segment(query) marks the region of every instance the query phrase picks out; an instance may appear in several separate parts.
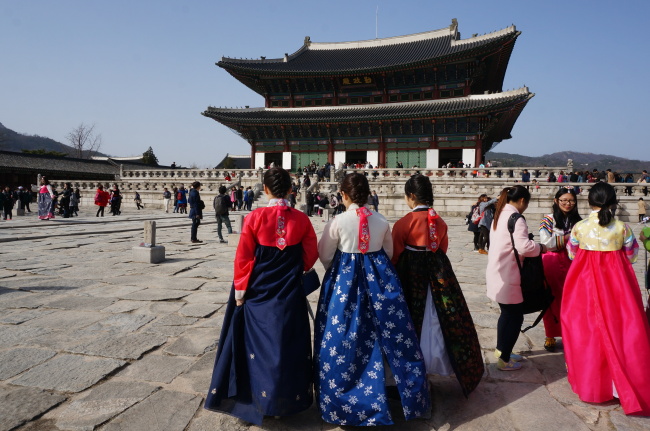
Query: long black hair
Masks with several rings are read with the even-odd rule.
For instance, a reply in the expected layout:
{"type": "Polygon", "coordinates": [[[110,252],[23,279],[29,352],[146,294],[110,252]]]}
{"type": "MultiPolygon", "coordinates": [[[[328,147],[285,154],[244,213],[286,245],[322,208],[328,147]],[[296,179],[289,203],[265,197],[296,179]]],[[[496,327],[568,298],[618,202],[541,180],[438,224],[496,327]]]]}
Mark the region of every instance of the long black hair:
{"type": "Polygon", "coordinates": [[[601,208],[598,212],[599,225],[606,226],[610,224],[614,218],[611,209],[617,205],[618,203],[615,190],[610,184],[603,182],[599,182],[592,186],[588,195],[589,206],[601,208]]]}
{"type": "Polygon", "coordinates": [[[275,198],[283,199],[290,192],[292,184],[290,174],[285,170],[279,167],[275,167],[267,170],[264,174],[263,183],[275,198]]]}
{"type": "Polygon", "coordinates": [[[432,186],[429,177],[419,174],[417,174],[410,177],[405,184],[405,195],[408,196],[413,194],[416,202],[426,205],[429,207],[433,206],[433,202],[434,200],[432,186]]]}
{"type": "Polygon", "coordinates": [[[578,212],[577,195],[573,187],[561,187],[555,195],[553,207],[552,206],[553,212],[554,223],[557,228],[565,230],[569,230],[578,222],[582,219],[578,212]],[[564,194],[571,194],[576,203],[571,210],[565,215],[556,201],[564,194]]]}
{"type": "Polygon", "coordinates": [[[531,197],[530,193],[527,188],[520,185],[516,185],[516,186],[504,188],[501,192],[498,200],[495,207],[495,212],[493,221],[494,225],[494,229],[496,230],[498,220],[503,209],[507,203],[512,202],[517,202],[523,198],[527,204],[530,201],[531,197]]]}

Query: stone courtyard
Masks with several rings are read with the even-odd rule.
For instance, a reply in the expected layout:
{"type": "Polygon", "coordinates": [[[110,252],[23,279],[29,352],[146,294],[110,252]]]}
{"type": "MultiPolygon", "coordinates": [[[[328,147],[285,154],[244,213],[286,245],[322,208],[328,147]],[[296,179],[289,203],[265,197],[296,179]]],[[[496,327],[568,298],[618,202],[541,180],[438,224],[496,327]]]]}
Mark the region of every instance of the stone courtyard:
{"type": "MultiPolygon", "coordinates": [[[[231,283],[235,247],[217,243],[216,223],[208,214],[198,233],[204,244],[189,243],[190,221],[183,215],[125,209],[122,216],[97,218],[84,207],[81,217],[40,222],[33,213],[0,224],[0,430],[179,430],[332,430],[343,429],[322,421],[315,405],[301,414],[279,419],[269,418],[259,427],[201,408],[209,383],[222,321],[231,283]],[[142,241],[143,220],[157,221],[157,242],[166,248],[167,259],[161,264],[133,263],[131,249],[142,241]]],[[[618,402],[594,405],[581,402],[568,386],[561,345],[556,354],[543,350],[544,333],[541,325],[521,336],[515,349],[527,355],[523,371],[509,373],[495,370],[493,354],[499,308],[486,298],[484,280],[486,257],[472,251],[471,238],[462,218],[445,218],[450,227],[450,258],[474,317],[487,365],[485,377],[475,392],[465,399],[455,379],[437,378],[432,386],[434,407],[431,419],[407,422],[397,417],[394,429],[405,430],[650,430],[650,418],[625,417],[618,402]]],[[[644,272],[643,253],[635,267],[640,282],[644,272]]],[[[317,234],[323,231],[324,218],[312,218],[317,234]]],[[[322,279],[325,270],[318,262],[316,268],[322,279]]],[[[317,292],[309,297],[314,310],[317,292]]]]}

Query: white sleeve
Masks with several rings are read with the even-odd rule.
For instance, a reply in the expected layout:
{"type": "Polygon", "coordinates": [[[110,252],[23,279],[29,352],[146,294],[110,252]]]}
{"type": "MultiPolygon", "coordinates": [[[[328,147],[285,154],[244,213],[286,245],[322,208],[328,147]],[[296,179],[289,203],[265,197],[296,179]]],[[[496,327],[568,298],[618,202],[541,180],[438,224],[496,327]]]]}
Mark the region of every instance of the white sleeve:
{"type": "Polygon", "coordinates": [[[325,225],[320,241],[318,243],[318,248],[319,258],[325,269],[327,270],[331,264],[332,261],[337,250],[340,238],[337,223],[338,218],[334,218],[325,225]]]}

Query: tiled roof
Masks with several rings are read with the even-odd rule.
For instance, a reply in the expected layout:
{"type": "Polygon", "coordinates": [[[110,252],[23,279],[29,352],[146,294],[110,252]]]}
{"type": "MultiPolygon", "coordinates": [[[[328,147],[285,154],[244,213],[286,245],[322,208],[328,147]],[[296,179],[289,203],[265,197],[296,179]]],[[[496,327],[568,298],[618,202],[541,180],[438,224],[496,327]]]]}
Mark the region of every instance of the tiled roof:
{"type": "Polygon", "coordinates": [[[474,113],[490,111],[496,111],[527,101],[534,96],[526,86],[521,89],[485,95],[472,95],[458,98],[396,103],[296,108],[259,108],[231,109],[210,107],[202,114],[225,124],[282,124],[354,122],[409,118],[426,118],[474,113]]]}
{"type": "Polygon", "coordinates": [[[105,161],[100,161],[62,157],[58,157],[43,155],[37,155],[6,151],[0,151],[0,167],[7,168],[30,170],[42,170],[52,172],[72,173],[75,172],[83,173],[114,174],[119,173],[119,166],[115,166],[105,161]]]}
{"type": "Polygon", "coordinates": [[[516,39],[519,34],[514,25],[499,31],[466,39],[460,39],[455,19],[448,28],[410,35],[363,41],[331,43],[314,43],[307,37],[303,46],[293,54],[277,59],[239,59],[223,57],[217,65],[233,72],[257,74],[288,75],[341,74],[353,72],[360,73],[371,71],[384,70],[442,59],[461,53],[470,53],[474,50],[500,46],[507,41],[516,39]]]}

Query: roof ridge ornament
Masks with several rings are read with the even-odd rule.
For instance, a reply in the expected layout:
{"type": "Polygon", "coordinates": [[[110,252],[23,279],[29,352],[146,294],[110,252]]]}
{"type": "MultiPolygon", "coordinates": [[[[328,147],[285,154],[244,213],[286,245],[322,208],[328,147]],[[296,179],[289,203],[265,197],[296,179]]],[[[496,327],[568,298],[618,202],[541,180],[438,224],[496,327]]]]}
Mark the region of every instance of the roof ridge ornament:
{"type": "Polygon", "coordinates": [[[305,46],[309,46],[311,45],[311,41],[310,36],[305,36],[304,40],[304,44],[305,46]]]}

